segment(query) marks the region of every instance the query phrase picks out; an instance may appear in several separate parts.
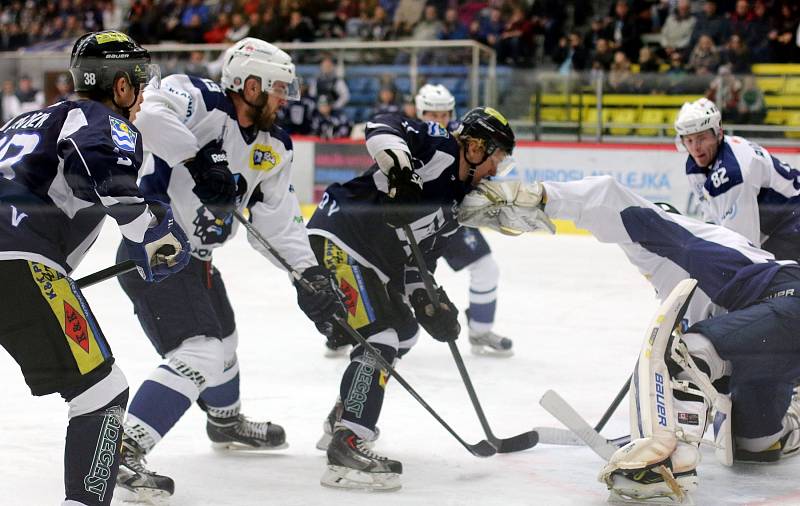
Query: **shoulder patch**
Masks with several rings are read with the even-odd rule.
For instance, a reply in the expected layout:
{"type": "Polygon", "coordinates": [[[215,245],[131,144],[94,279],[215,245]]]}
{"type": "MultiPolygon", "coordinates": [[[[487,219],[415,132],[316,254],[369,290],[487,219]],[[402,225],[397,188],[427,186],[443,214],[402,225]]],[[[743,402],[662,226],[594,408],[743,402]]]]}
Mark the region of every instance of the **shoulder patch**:
{"type": "Polygon", "coordinates": [[[111,135],[112,140],[116,146],[125,151],[134,152],[136,148],[136,144],[138,136],[137,132],[133,131],[127,123],[120,119],[110,116],[109,116],[111,135]]]}
{"type": "Polygon", "coordinates": [[[443,127],[437,122],[429,121],[427,124],[428,129],[427,131],[429,136],[436,137],[448,137],[449,135],[447,129],[443,127]]]}

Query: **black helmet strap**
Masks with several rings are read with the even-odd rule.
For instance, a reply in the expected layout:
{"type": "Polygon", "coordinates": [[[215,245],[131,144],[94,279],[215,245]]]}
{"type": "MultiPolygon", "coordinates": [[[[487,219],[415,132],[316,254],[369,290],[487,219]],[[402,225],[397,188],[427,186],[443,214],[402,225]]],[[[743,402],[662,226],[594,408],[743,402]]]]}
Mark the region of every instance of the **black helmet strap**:
{"type": "Polygon", "coordinates": [[[478,163],[473,163],[469,158],[467,150],[469,141],[472,138],[466,137],[462,145],[464,156],[464,158],[468,165],[467,179],[464,182],[468,190],[475,186],[477,182],[473,180],[478,166],[485,162],[492,154],[488,148],[484,151],[484,155],[478,163]]]}
{"type": "Polygon", "coordinates": [[[120,110],[121,115],[127,119],[130,119],[130,109],[132,109],[136,103],[141,89],[141,83],[138,82],[134,85],[127,74],[120,72],[115,77],[112,83],[111,96],[112,102],[116,108],[120,110]],[[134,97],[130,104],[126,106],[117,103],[116,98],[115,84],[118,78],[124,77],[132,87],[134,92],[134,97]]]}

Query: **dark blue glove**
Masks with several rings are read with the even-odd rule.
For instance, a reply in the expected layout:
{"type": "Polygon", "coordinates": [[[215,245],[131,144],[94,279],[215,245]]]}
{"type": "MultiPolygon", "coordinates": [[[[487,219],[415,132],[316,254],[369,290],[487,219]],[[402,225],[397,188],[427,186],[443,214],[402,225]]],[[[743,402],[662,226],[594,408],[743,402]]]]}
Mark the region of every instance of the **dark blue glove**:
{"type": "Polygon", "coordinates": [[[415,313],[416,320],[429,334],[437,340],[444,342],[455,341],[458,337],[461,329],[458,319],[458,310],[449,299],[443,289],[439,287],[437,291],[439,295],[439,307],[435,308],[426,290],[422,289],[417,289],[411,294],[410,301],[415,313]]]}
{"type": "Polygon", "coordinates": [[[300,308],[317,326],[321,333],[329,335],[324,329],[334,330],[329,325],[334,316],[345,317],[346,312],[341,293],[334,278],[329,270],[322,266],[316,265],[303,270],[301,276],[314,290],[307,290],[298,280],[294,283],[297,293],[297,301],[300,308]]]}
{"type": "Polygon", "coordinates": [[[193,190],[203,204],[217,212],[224,214],[231,211],[234,206],[237,193],[237,183],[229,168],[227,156],[219,141],[212,141],[197,152],[194,159],[184,162],[195,182],[193,190]]]}
{"type": "Polygon", "coordinates": [[[158,282],[179,271],[187,265],[189,261],[190,246],[186,235],[179,225],[175,222],[171,209],[168,205],[153,201],[148,201],[149,207],[158,220],[157,224],[146,230],[142,243],[136,243],[125,238],[124,241],[128,250],[130,259],[134,261],[141,276],[145,280],[158,282]]]}

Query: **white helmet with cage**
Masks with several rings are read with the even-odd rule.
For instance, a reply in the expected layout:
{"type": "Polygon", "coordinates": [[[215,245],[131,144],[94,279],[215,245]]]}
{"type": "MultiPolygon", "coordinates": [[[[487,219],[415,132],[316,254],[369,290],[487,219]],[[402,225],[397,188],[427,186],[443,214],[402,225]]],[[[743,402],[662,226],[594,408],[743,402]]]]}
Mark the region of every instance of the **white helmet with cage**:
{"type": "Polygon", "coordinates": [[[705,131],[712,129],[717,136],[721,130],[721,114],[719,109],[712,101],[705,98],[702,98],[695,101],[684,103],[675,121],[674,127],[678,137],[705,131]]]}
{"type": "Polygon", "coordinates": [[[273,45],[257,38],[248,37],[239,41],[225,51],[222,70],[221,83],[224,89],[239,92],[243,89],[245,80],[250,76],[260,78],[263,92],[277,95],[288,100],[300,100],[300,86],[291,57],[285,52],[273,45]]]}
{"type": "Polygon", "coordinates": [[[427,111],[440,111],[453,112],[455,108],[455,98],[442,84],[426,84],[420,88],[415,98],[415,104],[418,118],[422,119],[422,115],[427,111]]]}

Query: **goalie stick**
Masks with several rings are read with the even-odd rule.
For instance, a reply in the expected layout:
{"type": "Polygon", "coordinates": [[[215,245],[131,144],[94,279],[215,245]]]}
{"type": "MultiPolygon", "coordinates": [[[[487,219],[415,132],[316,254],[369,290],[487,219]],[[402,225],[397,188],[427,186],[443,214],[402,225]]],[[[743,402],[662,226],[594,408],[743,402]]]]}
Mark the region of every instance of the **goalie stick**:
{"type": "MultiPolygon", "coordinates": [[[[469,444],[456,433],[438,414],[381,355],[363,336],[349,325],[345,318],[335,316],[334,320],[344,329],[346,333],[372,354],[385,370],[401,384],[412,397],[416,400],[461,444],[472,454],[479,457],[488,457],[497,453],[496,447],[486,440],[482,440],[475,444],[469,444]]],[[[313,292],[315,290],[280,254],[246,218],[238,211],[234,211],[233,215],[258,242],[283,266],[303,289],[313,292]]]]}
{"type": "MultiPolygon", "coordinates": [[[[490,443],[497,449],[498,453],[511,453],[526,450],[536,445],[539,441],[539,434],[534,430],[530,431],[508,438],[501,439],[495,436],[489,425],[457,346],[454,341],[449,341],[448,345],[466,389],[482,427],[490,443]]],[[[409,225],[403,225],[402,229],[406,235],[426,291],[435,308],[439,306],[439,295],[435,288],[422,253],[409,225]]]]}

